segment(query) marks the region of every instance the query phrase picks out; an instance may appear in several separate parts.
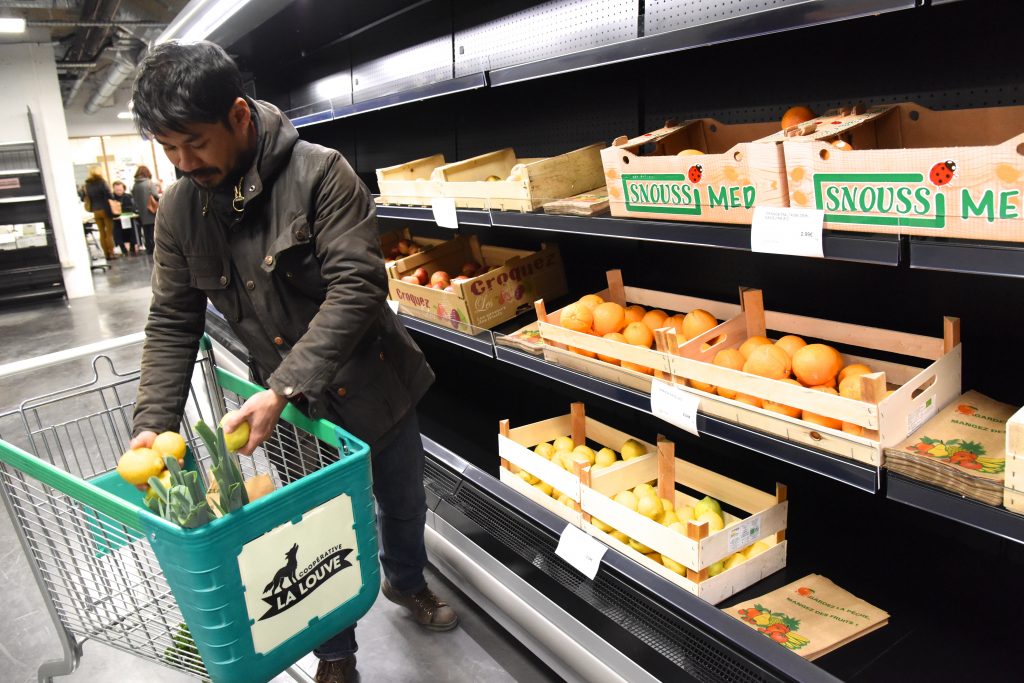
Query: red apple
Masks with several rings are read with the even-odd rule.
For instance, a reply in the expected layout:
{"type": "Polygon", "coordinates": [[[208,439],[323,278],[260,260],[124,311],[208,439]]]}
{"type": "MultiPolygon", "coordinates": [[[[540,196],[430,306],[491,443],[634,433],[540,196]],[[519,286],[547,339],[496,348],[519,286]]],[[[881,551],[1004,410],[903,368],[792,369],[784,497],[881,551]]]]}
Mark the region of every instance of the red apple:
{"type": "Polygon", "coordinates": [[[449,286],[444,287],[443,291],[451,293],[455,293],[455,288],[451,285],[447,285],[449,286]]]}
{"type": "Polygon", "coordinates": [[[401,253],[397,246],[391,249],[388,256],[392,259],[396,259],[400,257],[401,253]]]}
{"type": "Polygon", "coordinates": [[[447,286],[451,280],[447,272],[438,270],[430,277],[430,282],[433,286],[434,283],[444,283],[444,286],[447,286]]]}
{"type": "Polygon", "coordinates": [[[430,280],[430,277],[426,269],[421,267],[414,272],[414,276],[418,278],[419,284],[423,285],[427,285],[430,280]]]}
{"type": "Polygon", "coordinates": [[[480,269],[480,265],[474,261],[469,261],[462,265],[461,274],[466,277],[473,277],[480,269]]]}
{"type": "Polygon", "coordinates": [[[445,286],[446,286],[444,283],[440,282],[430,283],[429,287],[438,290],[444,290],[445,286]]]}
{"type": "Polygon", "coordinates": [[[403,255],[409,255],[410,251],[411,244],[409,240],[404,239],[400,239],[397,244],[397,248],[399,252],[403,255]]]}
{"type": "Polygon", "coordinates": [[[454,284],[467,281],[469,277],[462,275],[460,275],[453,278],[452,277],[451,283],[454,284]]]}
{"type": "Polygon", "coordinates": [[[413,275],[402,276],[401,281],[407,283],[419,285],[421,284],[419,278],[413,275]]]}

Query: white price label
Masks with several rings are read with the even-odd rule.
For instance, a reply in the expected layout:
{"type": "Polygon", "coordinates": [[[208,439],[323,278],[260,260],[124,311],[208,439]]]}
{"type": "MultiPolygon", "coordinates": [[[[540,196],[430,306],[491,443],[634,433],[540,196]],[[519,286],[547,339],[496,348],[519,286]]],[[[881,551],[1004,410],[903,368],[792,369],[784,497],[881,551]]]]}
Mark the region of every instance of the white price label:
{"type": "Polygon", "coordinates": [[[453,229],[458,229],[458,220],[455,199],[453,198],[438,197],[432,199],[432,209],[435,222],[438,226],[453,229]]]}
{"type": "Polygon", "coordinates": [[[822,230],[824,214],[824,210],[808,209],[764,207],[755,207],[751,230],[751,251],[756,252],[823,258],[822,230]]]}
{"type": "Polygon", "coordinates": [[[602,557],[607,550],[605,545],[574,526],[568,524],[561,535],[555,553],[564,560],[592,580],[596,577],[602,557]]]}
{"type": "Polygon", "coordinates": [[[728,547],[730,552],[735,552],[744,548],[754,543],[760,534],[761,522],[761,518],[758,516],[739,523],[729,528],[728,547]]]}
{"type": "Polygon", "coordinates": [[[934,396],[930,396],[918,407],[910,412],[908,416],[908,435],[913,433],[926,422],[936,415],[938,411],[938,407],[934,396]]]}
{"type": "Polygon", "coordinates": [[[697,425],[697,417],[700,401],[698,396],[685,391],[672,384],[655,379],[652,383],[651,394],[651,404],[652,412],[655,416],[680,428],[692,434],[699,436],[697,425]]]}
{"type": "Polygon", "coordinates": [[[387,303],[395,315],[399,314],[400,302],[389,299],[388,298],[387,303]]]}

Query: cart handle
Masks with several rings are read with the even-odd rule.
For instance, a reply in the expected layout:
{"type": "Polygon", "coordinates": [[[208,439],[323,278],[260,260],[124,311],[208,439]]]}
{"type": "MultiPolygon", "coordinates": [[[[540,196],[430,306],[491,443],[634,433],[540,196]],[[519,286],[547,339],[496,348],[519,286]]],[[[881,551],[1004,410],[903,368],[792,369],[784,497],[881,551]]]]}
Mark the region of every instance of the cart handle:
{"type": "Polygon", "coordinates": [[[7,442],[0,440],[0,460],[45,484],[68,495],[74,499],[89,506],[134,530],[141,530],[140,508],[108,492],[67,473],[63,470],[40,459],[7,442]]]}

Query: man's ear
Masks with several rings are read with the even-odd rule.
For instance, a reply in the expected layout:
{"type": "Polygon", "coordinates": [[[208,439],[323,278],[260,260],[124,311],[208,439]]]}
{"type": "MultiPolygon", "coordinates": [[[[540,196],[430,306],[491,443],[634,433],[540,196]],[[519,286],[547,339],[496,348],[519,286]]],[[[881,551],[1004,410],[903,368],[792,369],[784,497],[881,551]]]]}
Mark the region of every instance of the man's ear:
{"type": "Polygon", "coordinates": [[[244,98],[239,97],[235,100],[230,109],[228,115],[228,119],[231,124],[232,129],[237,133],[246,131],[251,121],[251,111],[247,102],[244,98]]]}

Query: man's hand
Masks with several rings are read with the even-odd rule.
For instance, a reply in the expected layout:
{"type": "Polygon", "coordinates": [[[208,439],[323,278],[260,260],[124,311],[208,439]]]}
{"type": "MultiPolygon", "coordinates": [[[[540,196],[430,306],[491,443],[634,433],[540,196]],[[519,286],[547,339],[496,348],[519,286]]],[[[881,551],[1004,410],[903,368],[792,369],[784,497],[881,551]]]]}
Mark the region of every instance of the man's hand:
{"type": "Polygon", "coordinates": [[[226,433],[233,431],[242,421],[248,421],[250,430],[248,441],[238,452],[244,455],[251,456],[253,452],[273,431],[288,400],[271,390],[265,390],[255,394],[244,403],[239,410],[233,412],[229,418],[225,420],[223,426],[226,433]]]}
{"type": "Polygon", "coordinates": [[[154,431],[142,431],[130,441],[129,449],[144,448],[151,448],[157,435],[154,431]]]}

